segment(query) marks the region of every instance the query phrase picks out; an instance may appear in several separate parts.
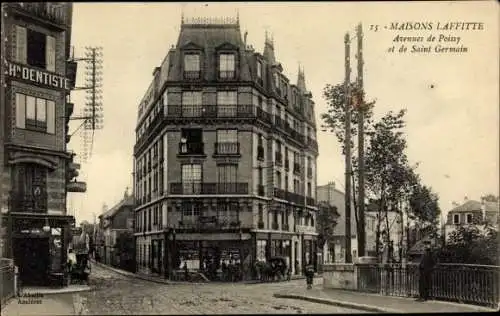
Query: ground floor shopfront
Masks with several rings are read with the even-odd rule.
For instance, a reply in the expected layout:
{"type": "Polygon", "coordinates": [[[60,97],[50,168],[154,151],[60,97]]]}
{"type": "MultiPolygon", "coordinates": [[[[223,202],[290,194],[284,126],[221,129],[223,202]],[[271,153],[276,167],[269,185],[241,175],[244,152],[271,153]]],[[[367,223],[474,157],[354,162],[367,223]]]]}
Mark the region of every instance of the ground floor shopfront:
{"type": "Polygon", "coordinates": [[[71,229],[74,225],[74,217],[70,216],[39,214],[30,214],[8,213],[3,216],[4,227],[6,228],[4,237],[5,243],[4,256],[14,259],[14,264],[19,268],[19,279],[22,285],[31,285],[46,286],[55,282],[63,284],[66,279],[65,270],[65,265],[67,258],[67,250],[71,235],[71,229]]]}
{"type": "Polygon", "coordinates": [[[285,232],[257,231],[242,231],[211,233],[189,233],[171,229],[161,232],[136,235],[136,255],[137,271],[143,273],[162,276],[170,278],[175,270],[203,271],[209,278],[214,278],[228,267],[236,267],[241,273],[243,279],[251,279],[256,277],[254,269],[256,262],[260,261],[264,262],[272,257],[285,257],[292,274],[302,274],[303,267],[309,263],[317,267],[316,236],[312,234],[301,234],[285,232]]]}

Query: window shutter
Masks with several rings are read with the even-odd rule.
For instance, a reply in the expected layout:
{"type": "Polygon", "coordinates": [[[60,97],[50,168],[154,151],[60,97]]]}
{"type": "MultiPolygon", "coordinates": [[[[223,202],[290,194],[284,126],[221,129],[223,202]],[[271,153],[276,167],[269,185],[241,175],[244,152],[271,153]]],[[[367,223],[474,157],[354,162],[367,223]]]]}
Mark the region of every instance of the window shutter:
{"type": "Polygon", "coordinates": [[[56,53],[55,55],[56,47],[56,42],[54,37],[50,36],[46,36],[46,68],[48,71],[55,72],[55,67],[56,53]]]}
{"type": "Polygon", "coordinates": [[[47,133],[54,134],[55,134],[55,102],[53,101],[47,100],[46,118],[47,120],[47,133]]]}
{"type": "Polygon", "coordinates": [[[15,61],[24,64],[28,63],[27,62],[27,29],[23,27],[17,25],[15,26],[16,30],[16,44],[15,61]]]}
{"type": "Polygon", "coordinates": [[[19,93],[16,93],[16,127],[19,128],[24,129],[25,127],[25,119],[26,107],[25,100],[26,100],[25,96],[19,93]]]}

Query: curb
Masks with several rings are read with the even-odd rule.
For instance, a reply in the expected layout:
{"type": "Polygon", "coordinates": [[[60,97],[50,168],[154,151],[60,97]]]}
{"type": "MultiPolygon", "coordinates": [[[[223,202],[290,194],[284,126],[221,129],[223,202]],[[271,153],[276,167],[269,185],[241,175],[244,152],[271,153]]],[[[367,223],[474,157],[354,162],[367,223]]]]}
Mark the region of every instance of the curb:
{"type": "Polygon", "coordinates": [[[326,299],[314,297],[292,294],[281,294],[277,293],[272,296],[276,298],[292,299],[301,300],[328,305],[337,306],[347,308],[354,309],[371,312],[380,313],[403,313],[403,311],[381,308],[368,305],[361,304],[330,299],[326,299]]]}

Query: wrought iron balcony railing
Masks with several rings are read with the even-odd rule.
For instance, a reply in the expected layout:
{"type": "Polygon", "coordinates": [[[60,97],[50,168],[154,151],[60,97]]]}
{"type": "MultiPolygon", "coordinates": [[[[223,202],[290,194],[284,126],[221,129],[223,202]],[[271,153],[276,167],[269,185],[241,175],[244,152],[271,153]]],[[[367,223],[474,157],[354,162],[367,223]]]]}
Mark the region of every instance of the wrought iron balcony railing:
{"type": "Polygon", "coordinates": [[[201,71],[184,71],[184,75],[183,76],[185,80],[199,80],[201,77],[201,71]]]}
{"type": "Polygon", "coordinates": [[[212,183],[190,182],[186,182],[182,183],[170,183],[170,194],[189,195],[217,194],[248,194],[248,182],[228,183],[212,183]]]}
{"type": "Polygon", "coordinates": [[[216,142],[215,145],[215,155],[239,155],[240,153],[240,143],[238,142],[216,142]]]}
{"type": "Polygon", "coordinates": [[[236,78],[236,72],[234,71],[219,71],[219,79],[222,80],[232,80],[236,78]]]}
{"type": "Polygon", "coordinates": [[[181,143],[183,142],[179,143],[179,155],[204,155],[204,143],[192,142],[181,143]]]}
{"type": "Polygon", "coordinates": [[[50,3],[42,2],[38,3],[28,2],[20,2],[16,3],[11,3],[10,5],[23,12],[34,16],[54,23],[59,25],[63,25],[67,23],[67,17],[66,6],[61,3],[58,4],[54,3],[50,3]]]}
{"type": "Polygon", "coordinates": [[[286,191],[282,189],[276,188],[274,188],[274,192],[273,192],[274,197],[280,198],[281,199],[285,199],[286,197],[286,191]]]}
{"type": "Polygon", "coordinates": [[[306,205],[313,206],[317,205],[316,204],[315,199],[311,197],[306,197],[306,205]]]}

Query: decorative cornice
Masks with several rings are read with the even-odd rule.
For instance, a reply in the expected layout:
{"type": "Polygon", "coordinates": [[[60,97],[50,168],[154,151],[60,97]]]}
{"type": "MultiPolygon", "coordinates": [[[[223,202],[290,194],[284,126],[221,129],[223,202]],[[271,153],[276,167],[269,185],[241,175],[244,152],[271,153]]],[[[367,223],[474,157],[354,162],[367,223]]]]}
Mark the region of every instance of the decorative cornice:
{"type": "Polygon", "coordinates": [[[54,171],[58,166],[58,161],[55,159],[37,154],[18,152],[9,152],[9,158],[8,163],[10,164],[29,163],[33,163],[37,164],[42,165],[54,171]]]}

